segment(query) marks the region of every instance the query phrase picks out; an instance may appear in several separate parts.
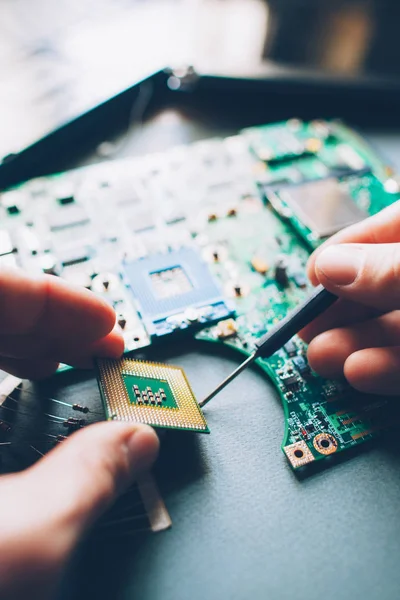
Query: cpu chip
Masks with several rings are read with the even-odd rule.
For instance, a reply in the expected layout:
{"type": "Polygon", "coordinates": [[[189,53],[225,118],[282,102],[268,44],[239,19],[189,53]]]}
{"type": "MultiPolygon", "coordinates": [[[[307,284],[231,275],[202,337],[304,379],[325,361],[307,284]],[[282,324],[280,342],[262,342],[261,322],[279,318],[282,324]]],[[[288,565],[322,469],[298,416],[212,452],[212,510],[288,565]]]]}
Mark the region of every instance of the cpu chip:
{"type": "Polygon", "coordinates": [[[315,238],[319,239],[327,237],[350,225],[354,224],[366,218],[368,214],[356,204],[350,195],[336,178],[328,178],[285,188],[279,192],[281,198],[291,210],[294,216],[312,232],[315,238]]]}
{"type": "Polygon", "coordinates": [[[164,364],[124,358],[120,360],[102,359],[97,360],[98,376],[98,382],[107,420],[131,421],[148,424],[154,427],[177,429],[209,433],[206,421],[187,380],[184,372],[181,368],[164,364]]]}

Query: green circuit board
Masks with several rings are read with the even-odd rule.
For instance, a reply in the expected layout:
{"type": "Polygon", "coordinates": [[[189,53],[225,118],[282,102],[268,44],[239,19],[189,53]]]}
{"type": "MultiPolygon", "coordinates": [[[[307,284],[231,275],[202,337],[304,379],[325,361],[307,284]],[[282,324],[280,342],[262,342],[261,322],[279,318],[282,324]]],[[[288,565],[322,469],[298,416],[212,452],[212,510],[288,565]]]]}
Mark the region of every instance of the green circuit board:
{"type": "MultiPolygon", "coordinates": [[[[339,122],[317,120],[309,122],[293,120],[247,129],[230,138],[206,140],[160,154],[96,165],[30,182],[2,195],[0,207],[0,267],[21,266],[33,273],[48,272],[89,288],[113,305],[125,338],[126,350],[133,356],[157,345],[172,346],[178,341],[182,348],[187,338],[228,345],[238,351],[238,359],[251,353],[257,339],[309,294],[311,288],[304,271],[310,253],[331,234],[376,213],[400,198],[399,179],[358,134],[339,122]]],[[[275,386],[282,402],[286,426],[282,448],[293,468],[299,468],[368,441],[395,422],[392,405],[384,398],[357,394],[346,383],[323,380],[308,368],[306,345],[296,337],[269,359],[257,362],[275,386]]],[[[135,396],[130,409],[134,416],[135,396]]]]}
{"type": "MultiPolygon", "coordinates": [[[[277,206],[269,201],[271,190],[284,198],[283,190],[300,189],[304,187],[307,193],[317,179],[319,197],[322,201],[326,183],[337,182],[361,211],[360,218],[375,214],[399,198],[398,190],[391,169],[383,164],[356,134],[341,124],[335,124],[323,142],[312,137],[313,149],[320,148],[312,154],[300,145],[297,155],[286,156],[280,146],[282,138],[286,148],[284,131],[287,136],[287,123],[246,130],[252,152],[268,166],[265,178],[259,177],[258,186],[263,206],[252,214],[237,217],[234,224],[230,219],[212,221],[207,231],[213,240],[226,240],[225,257],[239,267],[238,280],[247,282],[242,297],[236,297],[237,314],[234,335],[220,325],[197,334],[199,338],[225,343],[248,356],[254,348],[255,341],[310,293],[311,287],[304,275],[307,259],[311,253],[327,236],[319,236],[304,224],[295,212],[286,213],[284,202],[277,206]],[[287,280],[280,284],[270,266],[276,264],[276,255],[285,255],[292,266],[287,280]],[[252,266],[255,257],[259,258],[266,273],[259,273],[252,266]],[[351,165],[344,164],[344,155],[351,156],[351,165]],[[268,156],[276,157],[268,165],[268,156]]],[[[393,403],[384,398],[357,393],[344,382],[327,381],[313,373],[308,365],[306,344],[297,336],[268,360],[259,359],[258,364],[275,385],[281,398],[285,416],[285,431],[282,447],[293,468],[298,468],[369,440],[393,424],[393,403]]],[[[296,139],[309,140],[323,124],[300,124],[299,129],[296,121],[296,139]]],[[[214,266],[217,277],[222,277],[217,265],[214,266]]],[[[291,130],[288,145],[292,138],[291,130]]]]}

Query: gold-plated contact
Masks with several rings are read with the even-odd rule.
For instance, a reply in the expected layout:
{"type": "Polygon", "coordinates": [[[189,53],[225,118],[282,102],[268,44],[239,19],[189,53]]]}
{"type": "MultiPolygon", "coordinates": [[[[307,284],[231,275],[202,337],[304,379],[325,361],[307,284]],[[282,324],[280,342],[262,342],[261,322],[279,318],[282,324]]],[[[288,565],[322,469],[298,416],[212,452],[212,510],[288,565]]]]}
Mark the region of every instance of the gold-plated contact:
{"type": "Polygon", "coordinates": [[[232,319],[227,319],[219,322],[216,328],[216,333],[219,339],[225,339],[233,337],[237,334],[238,330],[236,322],[232,319]]]}
{"type": "Polygon", "coordinates": [[[124,358],[120,360],[98,359],[99,379],[109,419],[139,422],[161,427],[191,429],[208,432],[207,424],[182,369],[178,367],[156,363],[124,358]],[[124,382],[123,375],[129,375],[154,379],[161,381],[166,381],[169,385],[176,403],[176,407],[166,407],[147,405],[140,405],[131,402],[124,382]]]}
{"type": "Polygon", "coordinates": [[[320,454],[327,455],[334,453],[338,447],[338,443],[335,437],[329,433],[321,433],[314,436],[313,443],[314,447],[320,454]]]}
{"type": "Polygon", "coordinates": [[[256,255],[254,255],[251,260],[251,265],[254,270],[259,273],[263,275],[265,275],[269,269],[271,267],[270,266],[264,258],[260,256],[256,255]]]}
{"type": "Polygon", "coordinates": [[[351,436],[353,440],[357,440],[368,436],[369,435],[374,432],[374,429],[369,429],[361,432],[356,433],[351,436]]]}
{"type": "Polygon", "coordinates": [[[355,415],[355,416],[347,418],[347,419],[342,420],[342,424],[344,425],[348,425],[353,423],[362,419],[362,416],[358,415],[355,415]]]}
{"type": "Polygon", "coordinates": [[[286,455],[292,466],[296,468],[303,466],[314,461],[315,459],[312,453],[304,441],[300,441],[289,445],[283,448],[286,455]]]}
{"type": "Polygon", "coordinates": [[[320,139],[316,138],[308,138],[305,145],[307,151],[314,153],[316,153],[320,151],[322,147],[322,143],[320,139]]]}

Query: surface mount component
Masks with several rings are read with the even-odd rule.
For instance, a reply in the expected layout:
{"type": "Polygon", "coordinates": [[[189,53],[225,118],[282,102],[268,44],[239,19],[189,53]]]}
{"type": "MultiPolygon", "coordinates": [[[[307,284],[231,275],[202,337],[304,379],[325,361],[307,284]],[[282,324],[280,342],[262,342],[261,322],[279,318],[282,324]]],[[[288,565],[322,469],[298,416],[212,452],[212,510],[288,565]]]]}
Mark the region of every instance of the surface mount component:
{"type": "Polygon", "coordinates": [[[148,424],[155,427],[177,429],[209,433],[208,426],[187,380],[184,372],[181,368],[164,364],[136,360],[126,358],[119,360],[99,359],[97,363],[98,373],[98,382],[106,414],[108,420],[130,421],[148,424]]]}
{"type": "Polygon", "coordinates": [[[313,234],[318,239],[324,238],[334,234],[343,228],[358,222],[369,215],[355,203],[342,183],[332,177],[322,180],[304,183],[296,186],[291,186],[278,193],[293,213],[313,234]]]}
{"type": "Polygon", "coordinates": [[[63,209],[54,209],[49,217],[49,224],[52,232],[56,232],[64,229],[77,227],[89,224],[89,218],[84,208],[73,204],[69,205],[67,204],[63,209]]]}

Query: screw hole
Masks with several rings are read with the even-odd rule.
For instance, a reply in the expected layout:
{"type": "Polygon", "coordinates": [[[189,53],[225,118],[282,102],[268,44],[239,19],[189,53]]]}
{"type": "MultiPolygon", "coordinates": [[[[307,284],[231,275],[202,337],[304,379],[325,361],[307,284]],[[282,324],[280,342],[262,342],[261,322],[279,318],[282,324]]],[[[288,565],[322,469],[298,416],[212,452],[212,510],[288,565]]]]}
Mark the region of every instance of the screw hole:
{"type": "Polygon", "coordinates": [[[323,448],[327,448],[331,446],[330,440],[326,439],[322,439],[320,442],[320,444],[323,448]]]}
{"type": "Polygon", "coordinates": [[[304,456],[304,452],[300,449],[296,449],[294,452],[295,457],[300,459],[301,458],[304,456]]]}

